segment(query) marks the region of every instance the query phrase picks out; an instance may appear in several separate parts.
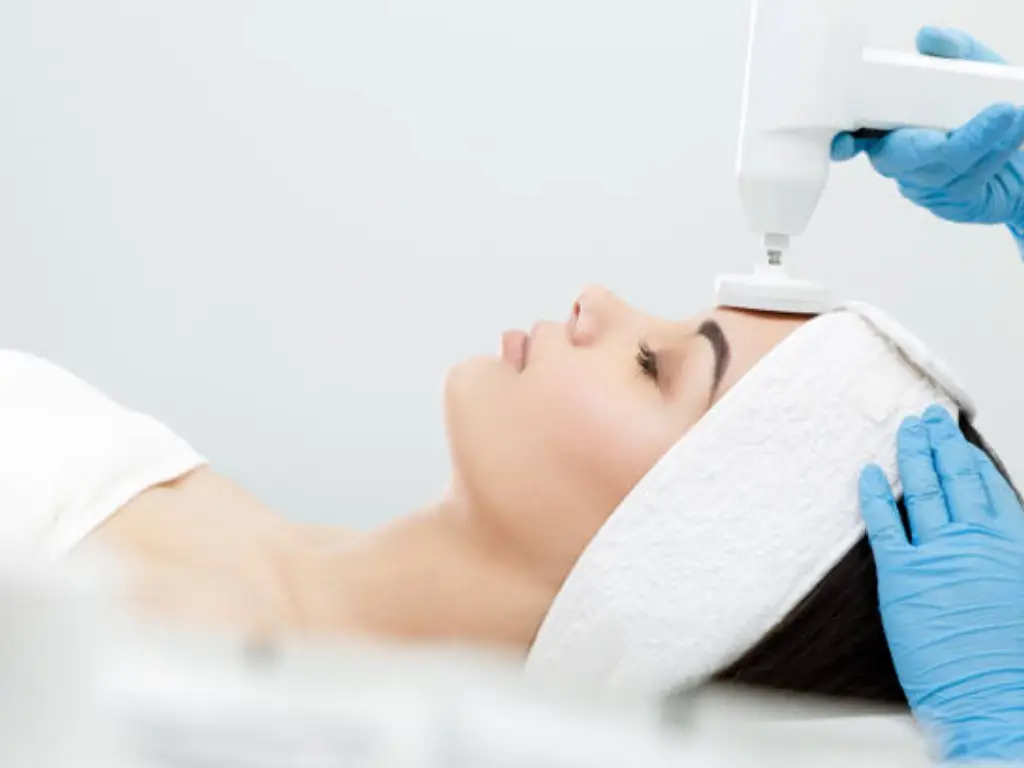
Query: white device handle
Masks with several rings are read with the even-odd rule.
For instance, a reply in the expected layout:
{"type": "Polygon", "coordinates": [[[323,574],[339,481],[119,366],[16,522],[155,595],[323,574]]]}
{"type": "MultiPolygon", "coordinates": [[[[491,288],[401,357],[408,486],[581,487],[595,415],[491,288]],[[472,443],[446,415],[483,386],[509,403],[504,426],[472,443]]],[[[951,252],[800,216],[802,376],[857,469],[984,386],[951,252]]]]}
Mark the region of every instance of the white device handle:
{"type": "Polygon", "coordinates": [[[893,129],[908,126],[949,130],[964,124],[987,107],[1000,102],[1024,105],[1024,67],[1013,67],[998,64],[946,59],[867,48],[863,52],[858,90],[859,94],[852,107],[853,128],[893,129]]]}

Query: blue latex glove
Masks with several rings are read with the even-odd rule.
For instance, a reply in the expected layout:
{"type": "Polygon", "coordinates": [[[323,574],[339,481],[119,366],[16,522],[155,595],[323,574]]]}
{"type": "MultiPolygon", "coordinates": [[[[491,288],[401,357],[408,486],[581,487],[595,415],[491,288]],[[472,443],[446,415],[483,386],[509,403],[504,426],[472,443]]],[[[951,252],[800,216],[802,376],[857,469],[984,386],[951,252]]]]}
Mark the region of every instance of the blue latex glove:
{"type": "MultiPolygon", "coordinates": [[[[1024,140],[1024,111],[1008,103],[990,107],[963,127],[948,134],[939,131],[909,128],[895,131],[880,139],[856,139],[850,134],[840,134],[833,142],[832,159],[844,162],[864,151],[882,176],[896,180],[903,196],[944,219],[958,223],[1007,224],[1018,240],[1024,254],[1024,155],[1019,150],[1024,140]]],[[[998,55],[963,32],[925,27],[918,35],[917,46],[922,55],[1004,64],[998,55]]]]}
{"type": "Polygon", "coordinates": [[[1024,514],[1015,492],[984,453],[968,443],[945,410],[936,406],[925,412],[924,419],[908,418],[898,434],[898,462],[912,534],[909,542],[887,479],[879,467],[867,467],[860,480],[861,505],[877,565],[881,614],[897,672],[916,717],[939,741],[946,760],[1024,761],[1024,514]]]}

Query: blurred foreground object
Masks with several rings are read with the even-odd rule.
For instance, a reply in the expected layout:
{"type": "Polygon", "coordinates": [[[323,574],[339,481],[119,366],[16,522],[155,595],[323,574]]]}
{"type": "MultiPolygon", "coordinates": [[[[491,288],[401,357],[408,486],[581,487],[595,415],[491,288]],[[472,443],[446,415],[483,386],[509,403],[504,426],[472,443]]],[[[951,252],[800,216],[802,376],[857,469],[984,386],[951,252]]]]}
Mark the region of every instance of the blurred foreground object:
{"type": "Polygon", "coordinates": [[[200,633],[139,621],[115,610],[112,571],[73,558],[65,568],[50,572],[9,562],[0,570],[0,764],[5,768],[466,768],[622,768],[786,766],[910,768],[929,765],[909,720],[857,717],[857,713],[716,689],[674,699],[671,706],[590,700],[584,692],[540,688],[522,678],[520,661],[464,649],[358,645],[315,645],[200,633]]]}

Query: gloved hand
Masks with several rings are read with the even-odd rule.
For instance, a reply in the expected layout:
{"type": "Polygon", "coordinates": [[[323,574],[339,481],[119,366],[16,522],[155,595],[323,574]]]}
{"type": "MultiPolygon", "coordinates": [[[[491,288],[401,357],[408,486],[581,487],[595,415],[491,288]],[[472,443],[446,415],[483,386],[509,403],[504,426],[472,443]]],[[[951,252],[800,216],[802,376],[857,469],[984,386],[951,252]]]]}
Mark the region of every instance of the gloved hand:
{"type": "Polygon", "coordinates": [[[938,738],[946,760],[1024,761],[1024,511],[1012,487],[982,451],[969,444],[947,412],[936,405],[925,412],[924,419],[910,418],[902,425],[898,437],[898,462],[912,534],[909,542],[885,474],[874,465],[863,472],[860,487],[861,505],[877,565],[881,615],[898,675],[918,721],[938,738]]]}
{"type": "MultiPolygon", "coordinates": [[[[1020,242],[1024,242],[1024,155],[1018,150],[1024,141],[1024,111],[1008,104],[991,106],[961,128],[948,134],[939,131],[910,128],[897,130],[880,139],[855,139],[852,134],[839,134],[832,144],[832,159],[844,162],[864,151],[882,176],[896,180],[903,196],[940,217],[953,222],[1008,225],[1020,242]]],[[[917,46],[922,55],[996,63],[1005,63],[998,55],[963,32],[925,27],[918,35],[917,46]]]]}

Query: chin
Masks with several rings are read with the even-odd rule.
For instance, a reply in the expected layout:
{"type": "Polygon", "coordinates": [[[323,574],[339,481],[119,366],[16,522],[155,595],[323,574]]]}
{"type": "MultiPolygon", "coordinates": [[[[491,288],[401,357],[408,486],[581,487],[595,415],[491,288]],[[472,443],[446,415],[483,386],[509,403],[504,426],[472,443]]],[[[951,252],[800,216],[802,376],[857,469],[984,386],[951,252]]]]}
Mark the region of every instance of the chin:
{"type": "Polygon", "coordinates": [[[478,430],[493,420],[496,411],[507,398],[509,384],[516,374],[508,364],[496,357],[476,357],[464,361],[451,368],[446,375],[444,386],[444,406],[446,425],[450,441],[456,441],[460,436],[478,430]]]}
{"type": "Polygon", "coordinates": [[[487,392],[493,390],[498,382],[507,379],[512,370],[500,358],[481,356],[464,360],[448,370],[445,378],[444,389],[446,406],[450,406],[453,401],[457,402],[466,398],[487,397],[487,392]]]}

